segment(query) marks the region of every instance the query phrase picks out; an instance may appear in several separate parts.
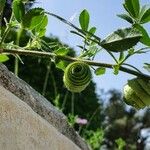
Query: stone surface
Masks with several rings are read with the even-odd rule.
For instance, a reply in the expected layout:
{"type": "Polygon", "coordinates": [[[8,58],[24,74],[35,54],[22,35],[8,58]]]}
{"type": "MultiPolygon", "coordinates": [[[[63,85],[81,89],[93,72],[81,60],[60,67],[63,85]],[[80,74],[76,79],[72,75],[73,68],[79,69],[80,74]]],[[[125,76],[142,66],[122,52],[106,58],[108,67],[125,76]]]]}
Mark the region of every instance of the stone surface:
{"type": "Polygon", "coordinates": [[[0,150],[82,150],[69,139],[56,130],[53,126],[40,116],[32,110],[29,106],[14,95],[7,90],[1,86],[0,87],[0,150]]]}
{"type": "Polygon", "coordinates": [[[17,77],[12,73],[8,71],[8,69],[2,64],[0,64],[0,84],[19,98],[30,106],[33,110],[35,112],[41,116],[42,118],[46,120],[52,125],[61,133],[70,139],[83,150],[90,150],[90,149],[83,139],[78,135],[72,127],[71,128],[67,122],[66,116],[56,109],[50,102],[37,92],[30,86],[25,82],[17,77]]]}

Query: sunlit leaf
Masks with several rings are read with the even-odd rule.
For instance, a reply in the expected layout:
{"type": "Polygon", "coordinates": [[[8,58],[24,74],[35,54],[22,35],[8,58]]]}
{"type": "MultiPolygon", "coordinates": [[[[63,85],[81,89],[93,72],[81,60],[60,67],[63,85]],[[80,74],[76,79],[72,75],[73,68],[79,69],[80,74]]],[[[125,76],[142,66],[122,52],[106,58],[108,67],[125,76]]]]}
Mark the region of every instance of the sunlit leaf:
{"type": "Polygon", "coordinates": [[[118,14],[117,16],[123,19],[132,24],[133,22],[133,20],[129,15],[125,14],[118,14]]]}
{"type": "Polygon", "coordinates": [[[100,67],[96,69],[95,72],[96,75],[101,75],[105,74],[106,70],[106,68],[102,67],[100,67]]]}
{"type": "Polygon", "coordinates": [[[93,28],[90,28],[89,32],[92,34],[95,34],[96,30],[96,27],[91,27],[93,28]]]}
{"type": "Polygon", "coordinates": [[[145,24],[143,23],[148,23],[150,20],[150,8],[146,10],[141,18],[140,23],[145,24]]]}
{"type": "Polygon", "coordinates": [[[142,25],[136,24],[133,26],[135,27],[139,30],[140,30],[142,34],[142,39],[141,37],[140,42],[148,46],[150,46],[150,38],[147,32],[142,25]]]}
{"type": "Polygon", "coordinates": [[[69,49],[67,48],[62,48],[64,47],[60,48],[59,49],[54,51],[55,53],[55,54],[64,56],[65,55],[69,52],[69,49]]]}
{"type": "Polygon", "coordinates": [[[46,27],[48,23],[48,17],[45,15],[43,18],[43,19],[39,25],[35,27],[35,31],[38,35],[40,37],[44,36],[46,32],[46,27]]]}
{"type": "Polygon", "coordinates": [[[133,18],[137,18],[139,14],[140,7],[139,2],[139,0],[125,0],[125,3],[123,5],[126,10],[133,18]]]}
{"type": "Polygon", "coordinates": [[[28,29],[32,30],[37,27],[41,24],[42,24],[43,18],[44,20],[45,14],[43,13],[43,9],[41,8],[34,8],[30,10],[24,15],[23,19],[23,23],[22,23],[24,28],[28,28],[28,29]]]}
{"type": "Polygon", "coordinates": [[[24,15],[25,15],[25,8],[23,2],[20,0],[14,0],[12,5],[12,9],[15,17],[17,21],[21,23],[24,15]]]}
{"type": "Polygon", "coordinates": [[[8,55],[0,54],[0,62],[4,62],[9,60],[9,57],[7,56],[8,55]]]}
{"type": "Polygon", "coordinates": [[[56,60],[55,63],[57,68],[58,68],[64,71],[68,64],[66,61],[58,60],[56,60]]]}
{"type": "Polygon", "coordinates": [[[88,30],[89,22],[90,17],[88,11],[87,10],[83,10],[80,15],[79,18],[80,25],[82,29],[82,30],[87,31],[88,30]]]}
{"type": "Polygon", "coordinates": [[[111,34],[101,42],[101,46],[107,50],[115,52],[119,52],[127,50],[132,47],[136,45],[139,41],[142,36],[141,32],[138,30],[134,28],[127,28],[123,29],[119,29],[111,34]]]}

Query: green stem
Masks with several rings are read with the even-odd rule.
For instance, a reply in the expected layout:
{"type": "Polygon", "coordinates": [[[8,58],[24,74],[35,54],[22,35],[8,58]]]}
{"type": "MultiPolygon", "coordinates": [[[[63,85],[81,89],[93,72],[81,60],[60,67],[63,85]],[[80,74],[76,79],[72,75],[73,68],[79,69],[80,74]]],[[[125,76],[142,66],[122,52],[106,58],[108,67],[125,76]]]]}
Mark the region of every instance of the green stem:
{"type": "Polygon", "coordinates": [[[52,70],[50,70],[50,74],[52,81],[52,82],[54,89],[54,95],[55,99],[57,96],[58,90],[57,92],[57,87],[54,76],[52,72],[52,70]]]}
{"type": "Polygon", "coordinates": [[[85,128],[86,129],[89,127],[91,122],[97,113],[100,108],[100,107],[99,105],[95,111],[94,111],[87,124],[85,128]]]}
{"type": "MultiPolygon", "coordinates": [[[[67,61],[72,62],[77,61],[81,61],[87,63],[89,65],[100,67],[103,67],[113,69],[113,66],[115,66],[115,64],[111,64],[98,62],[97,61],[85,60],[73,57],[67,56],[58,55],[54,53],[48,52],[34,51],[26,50],[10,49],[0,49],[0,53],[7,53],[12,54],[25,55],[36,56],[41,57],[56,58],[67,61]]],[[[150,76],[146,74],[140,73],[134,70],[121,66],[120,66],[119,70],[123,72],[125,72],[132,75],[138,76],[138,77],[150,79],[150,76]]]]}
{"type": "Polygon", "coordinates": [[[67,100],[69,92],[67,89],[62,105],[62,109],[61,107],[62,113],[64,111],[67,100]]]}
{"type": "Polygon", "coordinates": [[[45,96],[47,86],[48,82],[48,80],[51,68],[51,60],[47,66],[47,69],[45,77],[44,85],[43,86],[42,95],[45,96]]]}
{"type": "MultiPolygon", "coordinates": [[[[83,34],[85,36],[88,34],[89,35],[95,38],[96,39],[88,38],[88,39],[96,43],[100,46],[101,46],[101,41],[100,43],[101,40],[102,39],[97,36],[87,31],[84,31],[79,28],[70,22],[63,18],[55,14],[48,12],[44,12],[47,14],[56,18],[66,24],[70,26],[76,30],[80,33],[83,34]]],[[[114,55],[109,51],[105,49],[107,53],[111,56],[116,63],[118,63],[118,62],[114,55]]],[[[82,36],[80,34],[78,35],[82,36]]]]}
{"type": "Polygon", "coordinates": [[[12,26],[8,25],[5,30],[3,34],[2,38],[0,42],[0,47],[2,45],[5,40],[7,36],[10,31],[11,27],[12,26]]]}
{"type": "Polygon", "coordinates": [[[75,93],[72,93],[71,100],[71,113],[74,117],[74,105],[75,93]]]}

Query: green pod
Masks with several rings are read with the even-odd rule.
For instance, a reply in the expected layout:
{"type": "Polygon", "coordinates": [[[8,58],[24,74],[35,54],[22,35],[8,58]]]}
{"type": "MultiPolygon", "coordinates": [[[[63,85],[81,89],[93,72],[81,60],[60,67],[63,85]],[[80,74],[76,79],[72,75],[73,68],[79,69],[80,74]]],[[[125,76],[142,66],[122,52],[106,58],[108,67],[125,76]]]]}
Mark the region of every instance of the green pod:
{"type": "Polygon", "coordinates": [[[128,84],[124,86],[124,94],[123,99],[126,104],[136,108],[137,109],[141,109],[145,107],[145,105],[142,101],[136,94],[134,90],[133,90],[128,84]]]}
{"type": "Polygon", "coordinates": [[[63,78],[64,83],[67,89],[72,92],[76,92],[78,93],[84,90],[89,84],[91,80],[92,76],[89,66],[86,63],[79,61],[75,62],[74,62],[68,65],[65,70],[63,78]]]}
{"type": "Polygon", "coordinates": [[[147,106],[150,106],[150,96],[149,92],[150,88],[149,87],[149,83],[147,82],[143,79],[135,78],[136,79],[129,80],[127,85],[124,88],[124,100],[126,104],[127,102],[127,104],[139,109],[143,108],[147,106]]]}

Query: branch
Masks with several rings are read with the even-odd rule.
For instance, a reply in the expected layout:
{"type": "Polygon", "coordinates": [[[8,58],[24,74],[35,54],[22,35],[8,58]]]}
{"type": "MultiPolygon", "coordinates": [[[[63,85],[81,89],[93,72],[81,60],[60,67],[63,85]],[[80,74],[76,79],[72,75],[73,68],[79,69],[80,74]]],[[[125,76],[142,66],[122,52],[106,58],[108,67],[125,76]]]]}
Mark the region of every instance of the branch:
{"type": "MultiPolygon", "coordinates": [[[[73,57],[67,56],[58,55],[54,53],[48,52],[35,51],[27,50],[10,49],[0,49],[0,53],[4,53],[15,54],[29,56],[47,57],[52,58],[56,58],[67,61],[71,62],[76,61],[81,61],[87,63],[89,65],[100,67],[103,67],[113,69],[113,66],[115,66],[115,64],[111,64],[98,62],[94,61],[81,59],[73,57]]],[[[144,74],[134,70],[132,70],[128,68],[120,66],[119,70],[123,72],[127,72],[126,73],[134,75],[141,78],[146,78],[150,80],[150,76],[146,74],[144,74]]]]}

